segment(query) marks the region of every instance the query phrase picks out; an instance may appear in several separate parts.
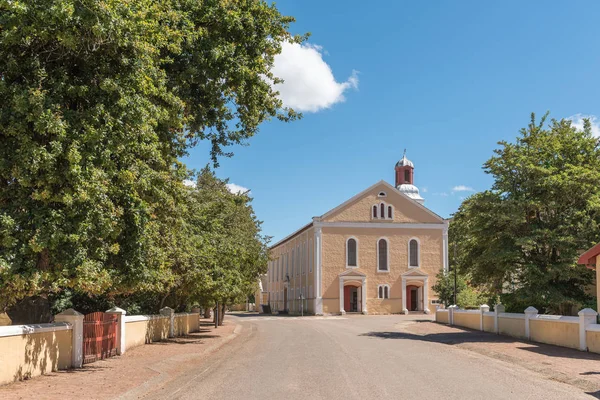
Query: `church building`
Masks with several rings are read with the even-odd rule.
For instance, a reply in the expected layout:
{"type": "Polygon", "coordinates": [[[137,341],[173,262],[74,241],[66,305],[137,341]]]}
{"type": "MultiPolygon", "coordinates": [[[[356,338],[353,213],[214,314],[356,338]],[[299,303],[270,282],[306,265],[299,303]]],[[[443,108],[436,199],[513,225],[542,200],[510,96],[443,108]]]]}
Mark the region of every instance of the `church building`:
{"type": "Polygon", "coordinates": [[[414,164],[405,156],[395,164],[395,187],[384,181],[378,182],[321,216],[313,218],[311,222],[271,246],[266,283],[267,299],[273,311],[314,314],[343,314],[351,312],[367,314],[381,314],[419,312],[433,313],[438,302],[431,288],[439,271],[448,269],[448,222],[424,206],[424,201],[414,183],[414,164]]]}

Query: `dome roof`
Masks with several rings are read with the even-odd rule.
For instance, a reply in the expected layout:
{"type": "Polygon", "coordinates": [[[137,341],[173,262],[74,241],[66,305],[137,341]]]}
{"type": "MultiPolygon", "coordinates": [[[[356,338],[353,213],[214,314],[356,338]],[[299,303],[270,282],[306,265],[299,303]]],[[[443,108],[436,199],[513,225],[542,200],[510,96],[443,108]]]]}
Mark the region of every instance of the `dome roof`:
{"type": "Polygon", "coordinates": [[[407,152],[405,152],[402,159],[400,160],[396,163],[396,167],[410,166],[410,167],[414,168],[414,166],[413,162],[408,159],[407,160],[406,153],[407,152]]]}
{"type": "Polygon", "coordinates": [[[397,187],[397,188],[400,192],[406,195],[412,199],[422,204],[423,204],[424,200],[420,195],[419,190],[415,185],[409,184],[402,184],[397,187]]]}

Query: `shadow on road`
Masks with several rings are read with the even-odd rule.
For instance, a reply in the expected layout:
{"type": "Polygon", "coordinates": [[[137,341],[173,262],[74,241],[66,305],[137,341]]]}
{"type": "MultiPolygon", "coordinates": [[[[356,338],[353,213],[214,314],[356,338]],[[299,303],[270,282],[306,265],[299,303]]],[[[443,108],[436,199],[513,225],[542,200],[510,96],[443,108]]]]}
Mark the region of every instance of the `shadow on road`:
{"type": "MultiPolygon", "coordinates": [[[[265,314],[254,312],[228,312],[224,315],[228,316],[230,315],[242,318],[246,318],[250,317],[255,318],[280,318],[299,317],[299,315],[285,314],[265,314]]],[[[304,315],[307,316],[309,315],[304,315]]]]}
{"type": "Polygon", "coordinates": [[[587,392],[585,393],[597,399],[600,399],[600,391],[595,391],[597,392],[587,392]]]}
{"type": "MultiPolygon", "coordinates": [[[[525,341],[520,340],[506,336],[497,335],[490,333],[472,330],[462,330],[454,332],[435,333],[420,335],[407,332],[389,331],[364,333],[360,335],[370,337],[384,339],[399,339],[438,343],[450,345],[456,345],[466,343],[515,343],[524,345],[516,348],[552,357],[600,361],[600,354],[590,353],[562,347],[525,341]]],[[[584,373],[587,375],[600,374],[600,372],[591,371],[584,373]]]]}

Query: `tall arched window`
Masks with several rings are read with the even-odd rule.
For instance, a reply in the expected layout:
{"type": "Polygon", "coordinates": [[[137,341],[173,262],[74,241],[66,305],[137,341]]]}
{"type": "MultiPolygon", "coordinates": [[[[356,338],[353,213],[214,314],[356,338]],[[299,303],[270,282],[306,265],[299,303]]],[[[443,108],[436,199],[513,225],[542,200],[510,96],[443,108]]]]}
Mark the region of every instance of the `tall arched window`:
{"type": "Polygon", "coordinates": [[[414,268],[419,267],[419,244],[417,240],[412,238],[409,242],[409,267],[410,267],[414,268]]]}
{"type": "Polygon", "coordinates": [[[377,207],[375,204],[373,207],[373,212],[372,210],[373,215],[372,216],[373,218],[377,218],[377,207]]]}
{"type": "Polygon", "coordinates": [[[388,216],[387,214],[388,219],[393,219],[393,215],[392,206],[388,206],[388,216]]]}
{"type": "Polygon", "coordinates": [[[295,251],[292,247],[291,255],[291,259],[290,276],[292,277],[294,276],[295,266],[294,259],[295,251]]]}
{"type": "Polygon", "coordinates": [[[387,271],[389,270],[388,265],[388,243],[386,239],[382,238],[383,239],[379,239],[377,246],[378,250],[378,271],[387,271]]]}
{"type": "Polygon", "coordinates": [[[382,203],[380,205],[380,216],[381,218],[385,218],[385,205],[386,204],[382,203]]]}
{"type": "Polygon", "coordinates": [[[357,259],[357,240],[354,238],[349,238],[346,243],[347,251],[347,267],[356,267],[358,266],[357,259]]]}

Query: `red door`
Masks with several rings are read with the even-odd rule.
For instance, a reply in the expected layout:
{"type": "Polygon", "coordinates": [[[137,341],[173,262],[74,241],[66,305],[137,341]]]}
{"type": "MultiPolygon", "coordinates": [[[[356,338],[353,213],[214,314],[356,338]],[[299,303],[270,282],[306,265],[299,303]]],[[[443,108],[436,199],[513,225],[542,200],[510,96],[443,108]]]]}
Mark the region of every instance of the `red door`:
{"type": "Polygon", "coordinates": [[[344,289],[344,310],[347,312],[351,311],[351,286],[345,286],[344,289]]]}

